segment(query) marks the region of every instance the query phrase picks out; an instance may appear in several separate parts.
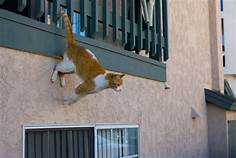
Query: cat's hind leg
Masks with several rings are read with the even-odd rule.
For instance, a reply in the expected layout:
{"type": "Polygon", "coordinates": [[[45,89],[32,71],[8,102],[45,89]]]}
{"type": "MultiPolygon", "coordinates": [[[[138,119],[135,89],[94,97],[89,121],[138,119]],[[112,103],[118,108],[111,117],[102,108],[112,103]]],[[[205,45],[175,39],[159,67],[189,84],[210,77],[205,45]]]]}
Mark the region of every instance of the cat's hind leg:
{"type": "Polygon", "coordinates": [[[58,74],[60,81],[61,88],[62,86],[63,88],[66,84],[65,78],[65,74],[61,73],[59,73],[59,76],[58,74]]]}
{"type": "Polygon", "coordinates": [[[94,80],[88,80],[84,82],[75,88],[69,95],[64,97],[64,104],[69,104],[69,105],[74,103],[81,97],[87,94],[92,93],[95,91],[95,84],[94,80]]]}

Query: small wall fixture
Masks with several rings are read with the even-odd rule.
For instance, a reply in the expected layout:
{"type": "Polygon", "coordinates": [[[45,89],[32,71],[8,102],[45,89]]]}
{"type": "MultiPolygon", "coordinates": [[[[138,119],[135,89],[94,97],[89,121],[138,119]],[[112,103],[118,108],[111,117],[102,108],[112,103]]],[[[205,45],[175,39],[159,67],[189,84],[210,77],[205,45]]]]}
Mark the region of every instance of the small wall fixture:
{"type": "Polygon", "coordinates": [[[191,108],[191,115],[192,119],[195,119],[201,116],[199,114],[192,106],[191,108]]]}

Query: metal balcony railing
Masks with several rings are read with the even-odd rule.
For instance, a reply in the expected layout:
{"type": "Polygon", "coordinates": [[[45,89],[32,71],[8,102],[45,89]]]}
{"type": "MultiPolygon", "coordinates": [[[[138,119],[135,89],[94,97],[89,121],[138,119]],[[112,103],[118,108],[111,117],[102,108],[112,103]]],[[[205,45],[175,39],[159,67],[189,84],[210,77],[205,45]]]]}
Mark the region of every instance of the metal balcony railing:
{"type": "Polygon", "coordinates": [[[49,25],[53,25],[63,28],[63,24],[57,21],[60,10],[61,7],[66,9],[70,17],[75,33],[80,36],[86,36],[90,38],[94,38],[97,40],[101,40],[111,44],[130,51],[135,51],[137,55],[144,49],[148,57],[161,62],[168,60],[168,40],[167,7],[167,0],[155,0],[153,19],[153,24],[152,28],[148,23],[145,23],[142,17],[141,0],[16,0],[0,0],[0,8],[8,10],[42,22],[49,25]]]}

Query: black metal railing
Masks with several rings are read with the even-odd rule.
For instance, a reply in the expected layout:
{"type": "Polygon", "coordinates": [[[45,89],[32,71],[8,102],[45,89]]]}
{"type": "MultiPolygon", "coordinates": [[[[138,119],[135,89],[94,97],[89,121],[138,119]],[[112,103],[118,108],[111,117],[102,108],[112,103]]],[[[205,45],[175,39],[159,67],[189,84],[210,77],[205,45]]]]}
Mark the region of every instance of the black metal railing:
{"type": "Polygon", "coordinates": [[[121,49],[132,50],[139,54],[141,50],[145,50],[148,57],[160,61],[166,61],[168,58],[168,39],[167,4],[167,0],[155,0],[153,19],[153,25],[152,27],[145,23],[142,17],[141,4],[140,0],[16,0],[0,0],[0,8],[8,10],[31,18],[42,22],[49,25],[53,25],[63,28],[63,23],[57,20],[61,8],[65,8],[73,24],[73,28],[75,33],[80,36],[86,36],[90,38],[94,38],[98,40],[102,40],[109,43],[120,47],[121,49]]]}

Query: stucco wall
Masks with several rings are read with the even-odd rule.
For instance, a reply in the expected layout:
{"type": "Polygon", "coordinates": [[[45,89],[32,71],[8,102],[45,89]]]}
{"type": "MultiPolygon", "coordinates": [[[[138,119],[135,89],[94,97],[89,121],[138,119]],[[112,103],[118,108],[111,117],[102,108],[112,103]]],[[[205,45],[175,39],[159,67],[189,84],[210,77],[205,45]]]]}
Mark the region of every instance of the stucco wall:
{"type": "Polygon", "coordinates": [[[212,84],[212,89],[219,91],[224,92],[224,77],[223,72],[224,74],[223,67],[223,57],[222,46],[221,41],[222,43],[221,34],[222,36],[221,19],[220,4],[220,0],[208,0],[209,4],[209,17],[210,41],[211,58],[212,66],[212,79],[213,77],[212,84]]]}
{"type": "Polygon", "coordinates": [[[169,90],[164,90],[164,85],[158,82],[131,76],[126,76],[123,92],[118,93],[108,90],[87,96],[74,105],[70,106],[64,106],[61,102],[62,96],[67,93],[68,89],[72,87],[76,84],[74,77],[67,77],[68,85],[67,89],[60,88],[58,84],[51,84],[50,78],[53,67],[56,61],[51,58],[35,55],[28,53],[4,48],[0,48],[0,147],[0,158],[17,158],[21,157],[21,125],[26,124],[43,124],[56,123],[60,124],[73,123],[79,124],[96,123],[123,123],[140,124],[141,136],[141,158],[206,158],[208,154],[207,125],[206,108],[203,88],[212,88],[211,69],[212,71],[209,37],[209,19],[208,0],[201,0],[201,2],[193,0],[169,0],[168,8],[169,10],[169,38],[170,58],[167,63],[167,83],[170,88],[169,90]],[[200,117],[194,120],[191,119],[191,105],[199,112],[200,117]]]}
{"type": "Polygon", "coordinates": [[[231,138],[229,138],[229,131],[228,121],[235,120],[236,120],[236,112],[223,109],[211,104],[210,103],[207,107],[208,126],[209,154],[209,158],[227,158],[229,155],[229,139],[233,139],[231,138]]]}
{"type": "Polygon", "coordinates": [[[208,123],[208,127],[209,153],[209,158],[227,158],[228,154],[228,142],[227,119],[226,110],[223,109],[215,106],[216,105],[209,104],[207,108],[208,123]]]}
{"type": "Polygon", "coordinates": [[[234,111],[227,111],[226,114],[227,114],[226,117],[227,115],[227,120],[236,120],[236,112],[234,111]]]}

